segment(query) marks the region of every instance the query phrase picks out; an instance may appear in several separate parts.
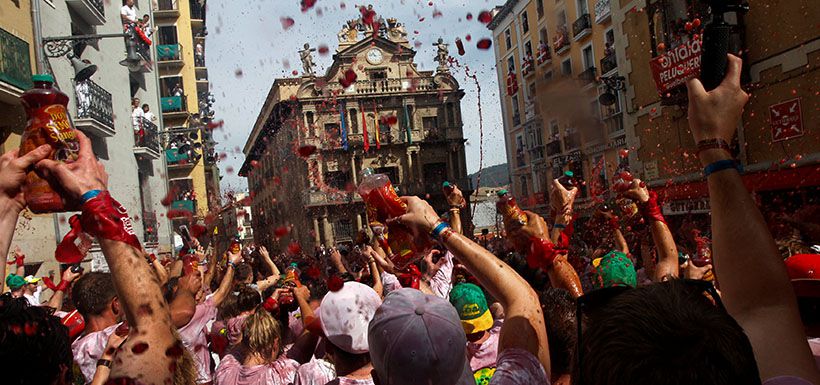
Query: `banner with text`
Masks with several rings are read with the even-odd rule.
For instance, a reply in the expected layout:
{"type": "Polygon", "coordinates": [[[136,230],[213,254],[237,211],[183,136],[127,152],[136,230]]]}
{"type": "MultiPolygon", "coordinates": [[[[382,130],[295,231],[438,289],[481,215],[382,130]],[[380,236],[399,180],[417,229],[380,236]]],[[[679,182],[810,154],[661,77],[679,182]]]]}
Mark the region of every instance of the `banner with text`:
{"type": "Polygon", "coordinates": [[[650,62],[651,70],[659,93],[662,95],[684,84],[687,80],[700,75],[701,61],[701,48],[702,44],[700,39],[693,39],[687,42],[670,49],[664,54],[654,58],[650,62]]]}

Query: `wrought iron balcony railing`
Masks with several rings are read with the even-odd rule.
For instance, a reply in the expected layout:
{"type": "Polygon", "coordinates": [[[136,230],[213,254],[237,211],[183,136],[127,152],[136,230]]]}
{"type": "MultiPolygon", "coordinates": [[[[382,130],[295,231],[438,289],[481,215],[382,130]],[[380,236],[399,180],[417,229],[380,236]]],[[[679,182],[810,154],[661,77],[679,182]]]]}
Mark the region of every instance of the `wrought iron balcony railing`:
{"type": "Polygon", "coordinates": [[[600,63],[601,69],[602,74],[605,74],[617,68],[617,58],[614,49],[610,54],[601,59],[600,63]]]}
{"type": "Polygon", "coordinates": [[[24,90],[28,89],[32,87],[31,76],[31,66],[29,50],[29,44],[25,41],[13,35],[5,30],[0,29],[0,81],[7,83],[17,88],[24,90]]]}
{"type": "Polygon", "coordinates": [[[192,20],[205,20],[205,6],[200,4],[199,0],[190,0],[190,15],[192,20]]]}
{"type": "Polygon", "coordinates": [[[157,11],[173,11],[178,10],[177,0],[158,0],[158,4],[157,11]]]}
{"type": "Polygon", "coordinates": [[[572,25],[573,31],[573,38],[576,40],[588,35],[591,34],[591,25],[592,25],[590,16],[587,12],[578,18],[572,25]]]}
{"type": "Polygon", "coordinates": [[[74,11],[90,25],[103,25],[105,22],[105,9],[103,0],[65,0],[68,7],[74,11]]]}
{"type": "Polygon", "coordinates": [[[135,147],[147,148],[155,152],[159,153],[160,146],[159,137],[159,131],[157,126],[153,122],[143,117],[135,117],[133,122],[134,126],[135,142],[135,147]]]}
{"type": "Polygon", "coordinates": [[[582,81],[585,84],[589,84],[595,81],[596,81],[597,73],[597,69],[594,67],[589,67],[578,75],[578,79],[582,81]]]}
{"type": "Polygon", "coordinates": [[[76,117],[80,119],[94,119],[113,130],[114,125],[113,120],[113,110],[112,95],[102,87],[91,80],[75,83],[75,88],[77,103],[77,113],[76,117]]]}

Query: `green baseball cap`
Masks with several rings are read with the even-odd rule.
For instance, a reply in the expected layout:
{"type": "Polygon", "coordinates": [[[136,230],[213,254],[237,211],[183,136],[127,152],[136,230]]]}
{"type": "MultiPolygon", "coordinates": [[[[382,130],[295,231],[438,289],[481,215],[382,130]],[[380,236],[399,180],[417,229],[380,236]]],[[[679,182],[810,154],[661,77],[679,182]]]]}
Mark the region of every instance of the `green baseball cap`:
{"type": "Polygon", "coordinates": [[[458,313],[463,328],[466,334],[471,334],[487,330],[491,328],[494,322],[485,297],[480,287],[470,283],[462,283],[453,287],[449,298],[450,302],[455,308],[458,313]]]}
{"type": "Polygon", "coordinates": [[[612,251],[600,258],[593,260],[593,284],[596,289],[606,288],[618,286],[628,286],[633,288],[637,286],[637,274],[634,265],[627,255],[621,252],[616,251],[612,251]]]}
{"type": "Polygon", "coordinates": [[[15,290],[25,285],[26,283],[25,279],[22,277],[15,274],[10,274],[6,279],[6,284],[10,289],[15,290]]]}

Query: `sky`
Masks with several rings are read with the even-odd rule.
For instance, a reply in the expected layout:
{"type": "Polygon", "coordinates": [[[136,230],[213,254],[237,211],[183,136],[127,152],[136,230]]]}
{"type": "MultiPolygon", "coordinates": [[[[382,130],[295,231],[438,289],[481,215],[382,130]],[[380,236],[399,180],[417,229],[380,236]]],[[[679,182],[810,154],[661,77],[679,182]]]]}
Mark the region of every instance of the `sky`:
{"type": "MultiPolygon", "coordinates": [[[[336,0],[316,0],[313,8],[303,13],[299,0],[209,0],[208,4],[207,23],[206,59],[212,92],[215,97],[216,120],[224,120],[222,128],[214,131],[218,151],[226,155],[220,163],[223,191],[247,190],[247,180],[236,174],[245,160],[242,151],[275,77],[293,77],[292,70],[302,70],[298,52],[306,42],[315,47],[324,44],[331,49],[327,55],[314,55],[318,74],[323,74],[330,65],[338,43],[337,35],[344,21],[360,17],[358,6],[372,4],[376,12],[385,18],[393,17],[405,25],[411,43],[420,42],[415,60],[421,70],[435,70],[435,42],[441,36],[450,46],[450,54],[473,71],[479,83],[483,121],[483,167],[506,162],[501,111],[494,53],[494,49],[480,50],[475,47],[479,40],[491,37],[491,31],[477,19],[481,10],[490,10],[504,0],[374,0],[367,2],[336,0]],[[459,57],[454,41],[459,36],[464,42],[466,54],[459,57]],[[294,24],[288,28],[283,25],[282,18],[293,18],[294,24]],[[471,36],[471,41],[466,41],[467,34],[471,36]],[[467,14],[472,14],[472,20],[468,20],[467,14]]],[[[463,117],[468,173],[478,172],[481,162],[478,96],[475,80],[466,78],[464,69],[453,69],[453,74],[465,92],[461,107],[463,117]]]]}

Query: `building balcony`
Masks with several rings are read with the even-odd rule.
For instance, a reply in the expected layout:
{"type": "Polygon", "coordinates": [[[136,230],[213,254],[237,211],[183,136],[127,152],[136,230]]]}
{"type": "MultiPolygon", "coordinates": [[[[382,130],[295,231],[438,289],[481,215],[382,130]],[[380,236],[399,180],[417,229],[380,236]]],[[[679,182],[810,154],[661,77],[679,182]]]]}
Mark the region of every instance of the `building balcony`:
{"type": "Polygon", "coordinates": [[[561,149],[561,144],[560,140],[556,139],[548,143],[546,147],[547,156],[549,157],[553,156],[558,155],[562,152],[561,149]]]}
{"type": "Polygon", "coordinates": [[[536,145],[529,149],[529,152],[530,158],[533,162],[537,162],[543,160],[544,158],[545,150],[545,146],[543,145],[536,145]]]}
{"type": "Polygon", "coordinates": [[[519,113],[515,113],[512,118],[513,122],[513,126],[519,126],[521,123],[521,116],[519,113]]]}
{"type": "Polygon", "coordinates": [[[187,107],[187,99],[184,94],[180,96],[173,96],[161,97],[161,110],[164,118],[172,119],[175,118],[183,118],[188,116],[187,107]]]}
{"type": "Polygon", "coordinates": [[[617,58],[614,49],[610,54],[601,59],[600,64],[601,68],[601,72],[605,75],[614,70],[617,69],[617,58]]]}
{"type": "Polygon", "coordinates": [[[152,43],[146,35],[140,31],[137,31],[137,28],[135,24],[128,24],[126,33],[127,39],[132,40],[128,45],[133,44],[136,51],[146,63],[140,70],[143,72],[150,72],[152,66],[151,65],[152,61],[150,52],[152,43]]]}
{"type": "Polygon", "coordinates": [[[180,44],[159,44],[157,47],[157,61],[160,68],[181,68],[184,64],[181,58],[181,52],[182,48],[180,44]]]}
{"type": "Polygon", "coordinates": [[[567,31],[565,26],[559,26],[553,41],[553,49],[557,55],[563,54],[569,51],[570,46],[569,35],[567,31]]]}
{"type": "Polygon", "coordinates": [[[178,149],[175,148],[165,149],[166,162],[168,169],[178,169],[193,168],[195,165],[195,161],[192,160],[187,152],[180,153],[178,149]]]}
{"type": "Polygon", "coordinates": [[[135,139],[134,152],[136,156],[151,159],[158,159],[160,154],[159,131],[157,126],[149,120],[142,117],[135,117],[133,122],[135,139]]]}
{"type": "Polygon", "coordinates": [[[538,53],[536,60],[538,65],[546,64],[551,62],[551,53],[549,48],[547,44],[542,42],[539,46],[538,53]]]}
{"type": "Polygon", "coordinates": [[[347,88],[343,88],[339,82],[329,83],[328,87],[330,91],[342,90],[347,94],[360,94],[396,93],[417,92],[436,91],[437,87],[434,83],[432,78],[403,78],[399,79],[365,80],[355,82],[347,88]]]}
{"type": "Polygon", "coordinates": [[[112,95],[102,87],[91,80],[87,80],[83,82],[75,83],[75,91],[77,110],[74,121],[76,127],[86,133],[99,137],[112,137],[115,133],[113,110],[112,95]]]}
{"type": "Polygon", "coordinates": [[[578,75],[578,79],[585,85],[589,85],[597,80],[597,69],[594,67],[589,67],[578,75]]]}
{"type": "Polygon", "coordinates": [[[528,56],[523,59],[522,70],[522,75],[526,77],[526,76],[534,74],[534,61],[532,57],[528,56]]]}
{"type": "Polygon", "coordinates": [[[164,19],[171,19],[179,17],[180,14],[177,2],[177,0],[158,0],[157,8],[156,8],[153,13],[155,20],[164,19]]]}
{"type": "Polygon", "coordinates": [[[170,210],[178,211],[183,212],[188,212],[195,215],[196,214],[197,202],[194,200],[176,200],[171,203],[170,210]]]}
{"type": "Polygon", "coordinates": [[[205,5],[200,4],[199,0],[188,0],[190,4],[190,11],[191,25],[193,29],[197,29],[202,27],[205,23],[206,11],[205,5]]]}
{"type": "Polygon", "coordinates": [[[103,0],[66,0],[67,6],[79,15],[84,21],[90,25],[101,25],[105,24],[105,9],[103,0]]]}
{"type": "Polygon", "coordinates": [[[209,80],[206,74],[206,77],[204,77],[200,78],[198,74],[197,76],[196,83],[197,87],[197,91],[200,93],[209,91],[209,80]]]}
{"type": "Polygon", "coordinates": [[[17,103],[17,99],[26,90],[32,87],[31,76],[31,65],[29,49],[29,43],[0,28],[0,95],[6,100],[17,103]]]}
{"type": "Polygon", "coordinates": [[[587,36],[591,35],[592,29],[592,25],[590,15],[587,13],[585,13],[574,22],[572,26],[573,34],[573,40],[578,41],[583,38],[587,36]]]}
{"type": "Polygon", "coordinates": [[[156,213],[152,212],[143,212],[142,220],[143,224],[143,241],[146,247],[156,246],[159,242],[158,233],[158,223],[156,213]]]}
{"type": "Polygon", "coordinates": [[[599,24],[603,23],[611,19],[611,0],[597,0],[594,7],[595,15],[595,22],[599,24]]]}
{"type": "Polygon", "coordinates": [[[362,200],[358,193],[341,191],[337,192],[311,191],[303,192],[303,205],[306,207],[312,207],[330,205],[339,205],[362,202],[362,200]]]}

